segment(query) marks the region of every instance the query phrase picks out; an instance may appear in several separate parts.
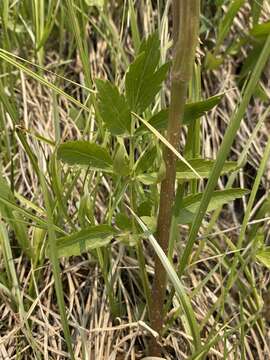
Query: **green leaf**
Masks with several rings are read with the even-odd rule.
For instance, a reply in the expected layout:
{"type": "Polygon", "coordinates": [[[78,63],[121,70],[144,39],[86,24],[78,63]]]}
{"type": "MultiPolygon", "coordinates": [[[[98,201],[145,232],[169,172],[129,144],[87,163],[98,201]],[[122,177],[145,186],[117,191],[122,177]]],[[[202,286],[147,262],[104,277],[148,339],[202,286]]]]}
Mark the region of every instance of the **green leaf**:
{"type": "Polygon", "coordinates": [[[99,145],[86,141],[82,141],[79,140],[75,141],[71,141],[61,144],[57,150],[57,154],[58,158],[67,163],[71,165],[77,165],[88,166],[91,168],[98,169],[106,171],[112,171],[112,160],[107,150],[103,147],[99,145]]]}
{"type": "Polygon", "coordinates": [[[256,24],[258,23],[262,9],[263,9],[263,4],[264,0],[252,0],[252,7],[251,12],[253,20],[253,23],[256,24]]]}
{"type": "Polygon", "coordinates": [[[96,84],[98,92],[98,107],[102,118],[104,122],[110,131],[114,135],[118,135],[129,134],[131,130],[131,114],[127,103],[123,95],[120,94],[116,86],[115,86],[108,81],[100,80],[96,80],[96,84]]]}
{"type": "MultiPolygon", "coordinates": [[[[197,171],[202,178],[208,178],[211,170],[215,163],[215,160],[208,160],[197,158],[199,159],[190,159],[189,162],[192,167],[193,168],[197,171]]],[[[196,179],[196,175],[190,169],[187,165],[179,160],[176,165],[176,176],[178,180],[187,180],[196,179]]],[[[227,161],[224,165],[222,170],[221,175],[234,171],[238,168],[238,163],[233,161],[227,161]]]]}
{"type": "Polygon", "coordinates": [[[11,228],[14,232],[16,236],[16,240],[21,248],[30,260],[33,255],[31,245],[25,224],[21,222],[22,219],[21,214],[14,210],[14,207],[16,207],[16,201],[14,195],[11,190],[5,179],[0,175],[0,196],[4,202],[0,201],[0,215],[6,218],[7,223],[9,224],[11,228]],[[14,206],[11,210],[8,205],[9,203],[14,206]]]}
{"type": "Polygon", "coordinates": [[[95,223],[94,206],[94,205],[88,193],[81,195],[80,200],[77,206],[78,206],[78,220],[81,227],[83,228],[89,225],[89,224],[93,224],[95,223]]]}
{"type": "Polygon", "coordinates": [[[147,148],[137,161],[135,165],[136,174],[140,174],[143,173],[148,170],[152,167],[157,157],[157,150],[156,146],[155,146],[151,148],[147,148]]]}
{"type": "Polygon", "coordinates": [[[230,30],[230,29],[235,17],[240,9],[244,4],[246,0],[235,0],[231,1],[227,11],[225,15],[222,20],[222,21],[219,22],[218,30],[218,34],[216,43],[216,47],[219,47],[223,42],[223,41],[230,30]]]}
{"type": "Polygon", "coordinates": [[[256,257],[263,265],[270,269],[270,247],[265,247],[264,249],[257,252],[256,257]]]}
{"type": "Polygon", "coordinates": [[[147,38],[142,41],[139,51],[139,55],[140,54],[144,53],[145,59],[145,66],[144,68],[146,73],[153,73],[156,68],[158,65],[160,58],[160,46],[159,35],[157,31],[156,31],[147,38]]]}
{"type": "Polygon", "coordinates": [[[57,249],[59,257],[66,256],[75,256],[79,255],[84,252],[92,250],[108,245],[111,240],[114,236],[116,232],[111,226],[107,225],[95,225],[72,234],[68,236],[62,237],[57,239],[57,249]]]}
{"type": "Polygon", "coordinates": [[[131,233],[133,232],[128,231],[126,232],[124,232],[117,235],[117,241],[119,241],[127,245],[132,247],[137,245],[141,238],[141,234],[131,233]]]}
{"type": "Polygon", "coordinates": [[[149,185],[156,184],[160,182],[165,178],[166,174],[166,166],[164,161],[162,158],[162,160],[159,167],[158,172],[143,173],[138,175],[137,176],[136,178],[145,185],[149,185]]]}
{"type": "Polygon", "coordinates": [[[221,100],[224,94],[220,94],[213,96],[208,98],[208,99],[196,102],[191,103],[187,103],[185,106],[184,113],[184,117],[183,122],[185,125],[189,125],[192,121],[197,119],[205,115],[205,113],[211,110],[220,103],[221,100]]]}
{"type": "MultiPolygon", "coordinates": [[[[215,163],[215,160],[208,160],[197,158],[199,159],[189,159],[189,163],[194,170],[203,178],[208,178],[210,174],[211,170],[215,163]]],[[[188,181],[197,178],[195,174],[186,164],[179,160],[178,159],[176,166],[176,176],[177,180],[184,180],[188,181]]],[[[138,174],[137,179],[143,183],[143,184],[148,185],[154,184],[160,181],[156,172],[150,172],[148,173],[138,174]]],[[[233,161],[226,161],[220,175],[223,175],[238,169],[238,163],[233,161]]]]}
{"type": "Polygon", "coordinates": [[[140,90],[136,112],[141,113],[153,102],[155,97],[159,92],[161,89],[162,84],[166,77],[169,69],[169,63],[167,63],[163,65],[153,74],[146,76],[145,81],[143,85],[140,90]]]}
{"type": "Polygon", "coordinates": [[[138,55],[130,66],[126,75],[125,86],[127,99],[131,109],[135,112],[140,114],[149,106],[154,99],[157,93],[160,91],[162,83],[167,75],[169,64],[165,64],[156,71],[160,58],[160,47],[158,33],[156,32],[149,36],[148,39],[143,41],[139,50],[139,54],[138,55]]]}
{"type": "MultiPolygon", "coordinates": [[[[212,110],[215,106],[219,104],[224,94],[219,94],[214,96],[208,98],[208,99],[196,102],[189,103],[185,105],[183,120],[183,125],[189,125],[195,120],[205,115],[206,112],[212,110]]],[[[159,131],[167,129],[168,120],[168,116],[169,110],[167,109],[163,109],[155,114],[150,118],[149,123],[159,131]]],[[[149,131],[147,127],[143,123],[136,131],[136,135],[140,135],[145,132],[149,131]]]]}
{"type": "MultiPolygon", "coordinates": [[[[167,109],[162,109],[151,117],[149,121],[148,121],[150,125],[152,125],[156,130],[161,131],[166,130],[167,128],[168,120],[168,116],[169,110],[167,109]]],[[[136,130],[136,135],[141,135],[151,131],[143,124],[141,124],[136,130]]]]}
{"type": "Polygon", "coordinates": [[[150,216],[152,211],[153,204],[153,200],[150,199],[150,198],[146,198],[148,199],[146,200],[141,203],[140,204],[137,210],[139,216],[150,216]]]}
{"type": "Polygon", "coordinates": [[[270,33],[270,21],[263,23],[254,25],[254,26],[250,31],[250,35],[256,37],[264,37],[269,35],[270,33]]]}
{"type": "Polygon", "coordinates": [[[147,216],[143,216],[142,215],[141,220],[144,222],[151,233],[155,233],[157,228],[157,218],[155,217],[147,216]]]}
{"type": "MultiPolygon", "coordinates": [[[[245,189],[235,188],[234,189],[230,189],[215,191],[208,206],[207,211],[209,212],[219,207],[236,199],[236,198],[240,198],[247,194],[249,191],[245,189]]],[[[190,195],[183,199],[182,207],[179,213],[178,222],[181,224],[188,224],[193,222],[196,212],[200,204],[203,194],[204,193],[199,193],[195,195],[190,195]]]]}
{"type": "Polygon", "coordinates": [[[138,53],[140,46],[141,41],[140,40],[140,35],[137,17],[137,11],[135,11],[135,8],[133,0],[129,0],[128,8],[129,6],[130,25],[132,37],[135,53],[138,53]]]}
{"type": "MultiPolygon", "coordinates": [[[[257,220],[262,219],[270,215],[270,197],[268,197],[261,205],[255,215],[254,220],[257,220]]],[[[256,236],[260,230],[260,227],[263,225],[259,222],[254,224],[253,223],[250,227],[250,230],[248,234],[248,238],[251,242],[252,240],[252,239],[256,238],[256,236]]]]}
{"type": "Polygon", "coordinates": [[[158,183],[162,181],[163,181],[166,176],[166,165],[164,160],[162,157],[158,172],[157,173],[157,181],[158,183]]]}
{"type": "Polygon", "coordinates": [[[263,46],[260,44],[256,44],[250,52],[244,61],[239,75],[239,79],[240,81],[252,71],[253,71],[254,68],[260,56],[262,49],[263,46]]]}
{"type": "Polygon", "coordinates": [[[258,83],[254,92],[254,96],[259,98],[260,100],[264,102],[268,102],[270,97],[266,89],[262,84],[263,83],[258,83]]]}
{"type": "Polygon", "coordinates": [[[210,70],[214,70],[218,68],[223,63],[224,59],[224,57],[219,56],[215,56],[215,55],[208,51],[206,54],[204,63],[206,68],[210,70]]]}
{"type": "Polygon", "coordinates": [[[146,173],[138,175],[137,178],[139,181],[145,185],[150,185],[159,183],[158,182],[158,174],[155,172],[151,173],[146,173]]]}
{"type": "Polygon", "coordinates": [[[125,148],[123,144],[119,144],[119,145],[117,150],[113,161],[113,170],[116,175],[128,176],[130,174],[129,161],[127,153],[125,148]]]}
{"type": "Polygon", "coordinates": [[[259,224],[258,222],[259,227],[258,227],[254,237],[252,240],[253,242],[253,249],[257,250],[255,251],[257,252],[262,250],[265,249],[265,232],[263,227],[260,222],[259,224]]]}
{"type": "MultiPolygon", "coordinates": [[[[162,109],[151,117],[148,121],[150,125],[152,125],[157,131],[161,132],[167,129],[168,119],[168,113],[169,113],[168,109],[162,109]]],[[[143,123],[136,129],[135,134],[137,136],[141,136],[148,133],[152,134],[151,133],[150,129],[144,124],[143,123]]]]}
{"type": "Polygon", "coordinates": [[[13,194],[10,188],[7,183],[1,175],[0,176],[0,190],[2,198],[3,198],[12,202],[15,203],[15,199],[13,194]]]}
{"type": "Polygon", "coordinates": [[[115,217],[115,223],[118,228],[122,230],[132,230],[132,222],[131,220],[126,214],[122,213],[117,213],[115,217]]]}

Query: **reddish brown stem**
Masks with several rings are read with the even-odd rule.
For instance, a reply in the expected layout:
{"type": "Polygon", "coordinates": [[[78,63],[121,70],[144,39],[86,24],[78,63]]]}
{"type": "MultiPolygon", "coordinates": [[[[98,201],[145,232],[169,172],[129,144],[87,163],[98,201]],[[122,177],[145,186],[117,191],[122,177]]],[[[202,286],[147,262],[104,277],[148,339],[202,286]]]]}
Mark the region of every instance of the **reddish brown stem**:
{"type": "MultiPolygon", "coordinates": [[[[186,98],[188,83],[191,77],[198,37],[198,30],[200,7],[200,0],[173,0],[173,24],[174,56],[171,77],[171,101],[169,111],[169,120],[167,132],[167,140],[178,150],[179,146],[181,126],[186,98]]],[[[176,162],[176,156],[166,147],[163,154],[166,167],[166,175],[161,184],[160,199],[157,230],[157,239],[164,252],[168,254],[168,249],[172,212],[175,196],[176,162]]],[[[152,303],[150,315],[152,328],[161,334],[163,323],[163,307],[167,284],[167,278],[166,273],[157,255],[155,258],[155,272],[154,281],[152,289],[152,303]]],[[[156,356],[160,356],[161,350],[154,340],[150,347],[150,354],[156,356]]]]}

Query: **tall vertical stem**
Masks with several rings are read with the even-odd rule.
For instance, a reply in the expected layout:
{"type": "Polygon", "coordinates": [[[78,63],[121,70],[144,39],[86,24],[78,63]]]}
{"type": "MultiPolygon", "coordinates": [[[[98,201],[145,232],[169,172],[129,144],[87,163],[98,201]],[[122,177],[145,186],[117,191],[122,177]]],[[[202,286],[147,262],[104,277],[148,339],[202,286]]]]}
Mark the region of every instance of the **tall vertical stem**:
{"type": "MultiPolygon", "coordinates": [[[[200,0],[173,0],[173,32],[174,48],[173,63],[171,75],[171,101],[169,111],[169,119],[167,133],[167,140],[177,149],[179,148],[180,134],[183,115],[187,91],[187,86],[192,74],[192,68],[194,61],[198,37],[200,6],[200,0]]],[[[175,155],[166,147],[163,154],[166,167],[166,175],[161,185],[160,199],[157,232],[157,238],[162,249],[167,255],[172,214],[172,209],[175,197],[176,159],[175,155]]],[[[160,333],[162,329],[163,321],[163,312],[162,312],[165,296],[167,280],[166,274],[160,261],[156,255],[155,262],[155,276],[152,290],[151,323],[153,329],[160,333]]],[[[159,355],[160,351],[157,346],[152,344],[151,355],[159,355]]]]}

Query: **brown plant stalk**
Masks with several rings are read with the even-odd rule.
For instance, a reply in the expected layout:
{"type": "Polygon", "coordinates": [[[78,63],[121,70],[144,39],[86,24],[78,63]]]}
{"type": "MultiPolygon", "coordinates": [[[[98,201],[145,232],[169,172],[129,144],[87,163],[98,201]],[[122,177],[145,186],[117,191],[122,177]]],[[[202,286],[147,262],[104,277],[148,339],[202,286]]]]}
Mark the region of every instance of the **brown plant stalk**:
{"type": "MultiPolygon", "coordinates": [[[[198,41],[199,18],[200,12],[200,0],[173,0],[172,6],[173,16],[173,35],[174,47],[173,62],[171,74],[171,100],[169,110],[169,119],[167,131],[167,139],[177,150],[179,149],[180,133],[182,125],[182,121],[186,99],[188,83],[191,78],[196,48],[198,41]]],[[[166,169],[166,174],[164,179],[161,184],[160,199],[157,230],[157,239],[166,255],[168,252],[169,239],[172,214],[172,210],[175,197],[176,163],[176,156],[166,146],[163,153],[166,169]]],[[[166,273],[157,255],[155,258],[155,273],[152,291],[152,304],[150,313],[151,327],[160,334],[163,326],[163,308],[166,291],[167,281],[166,273]]],[[[151,355],[160,356],[160,348],[154,340],[150,348],[151,355]]]]}

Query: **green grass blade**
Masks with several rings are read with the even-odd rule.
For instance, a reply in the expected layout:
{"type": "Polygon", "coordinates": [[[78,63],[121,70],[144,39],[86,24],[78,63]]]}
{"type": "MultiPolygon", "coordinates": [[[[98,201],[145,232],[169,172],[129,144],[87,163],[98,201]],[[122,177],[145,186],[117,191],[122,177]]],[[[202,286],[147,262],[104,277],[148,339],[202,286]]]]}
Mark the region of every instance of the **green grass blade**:
{"type": "Polygon", "coordinates": [[[74,4],[73,0],[66,0],[67,8],[68,12],[68,16],[71,22],[71,24],[75,38],[83,68],[85,79],[86,86],[90,88],[92,87],[92,81],[90,69],[91,69],[88,52],[87,45],[87,43],[83,41],[84,39],[82,35],[84,33],[79,29],[84,25],[82,20],[80,24],[78,17],[76,15],[74,4]]]}
{"type": "Polygon", "coordinates": [[[44,196],[45,204],[47,212],[48,219],[47,224],[48,234],[49,252],[49,256],[52,266],[56,295],[63,328],[63,330],[69,353],[72,360],[76,360],[73,352],[71,335],[70,332],[65,307],[63,285],[62,287],[60,268],[58,257],[56,241],[56,236],[54,228],[53,217],[50,198],[44,175],[40,171],[40,178],[41,186],[44,196]]]}
{"type": "Polygon", "coordinates": [[[12,294],[12,299],[15,299],[17,309],[20,317],[22,328],[25,324],[26,330],[25,334],[35,354],[37,359],[42,359],[37,351],[36,345],[32,335],[30,326],[26,316],[22,292],[20,290],[20,286],[16,270],[9,238],[7,230],[5,224],[1,220],[1,211],[0,213],[0,245],[4,252],[4,256],[6,261],[6,270],[10,278],[12,289],[11,294],[14,293],[14,298],[12,294]]]}
{"type": "Polygon", "coordinates": [[[164,267],[165,270],[175,289],[177,295],[183,307],[187,320],[191,333],[193,337],[194,346],[197,351],[201,345],[199,328],[189,297],[186,292],[183,285],[180,280],[170,261],[169,260],[155,238],[150,232],[142,220],[129,208],[129,209],[142,229],[147,235],[150,242],[155,251],[164,267]]]}
{"type": "MultiPolygon", "coordinates": [[[[265,149],[264,154],[259,167],[257,173],[252,189],[247,206],[242,224],[241,229],[237,243],[237,248],[241,248],[243,245],[245,235],[249,220],[250,216],[255,200],[260,184],[263,175],[267,165],[270,155],[270,138],[269,138],[265,149]]],[[[238,257],[237,254],[234,258],[233,264],[231,268],[230,274],[227,286],[229,290],[233,284],[236,274],[236,269],[238,261],[238,257]]]]}
{"type": "Polygon", "coordinates": [[[219,151],[216,162],[212,170],[205,190],[202,199],[191,228],[185,249],[180,262],[179,271],[182,275],[189,261],[189,260],[197,234],[211,198],[221,172],[234,140],[242,119],[258,82],[265,65],[269,58],[270,54],[270,36],[268,36],[265,44],[257,64],[256,65],[244,92],[244,94],[237,110],[233,116],[229,126],[226,132],[219,151]]]}
{"type": "Polygon", "coordinates": [[[12,65],[16,68],[23,71],[25,73],[31,77],[36,80],[41,84],[44,85],[54,91],[58,94],[63,96],[68,100],[74,104],[88,112],[91,110],[86,106],[71,96],[69,95],[58,87],[47,80],[43,77],[29,69],[17,61],[15,60],[2,49],[0,49],[0,59],[1,59],[12,65]]]}
{"type": "Polygon", "coordinates": [[[139,31],[137,23],[137,18],[134,7],[133,0],[129,0],[129,8],[130,16],[131,28],[133,43],[136,55],[138,52],[140,47],[140,43],[141,43],[139,31]]]}

